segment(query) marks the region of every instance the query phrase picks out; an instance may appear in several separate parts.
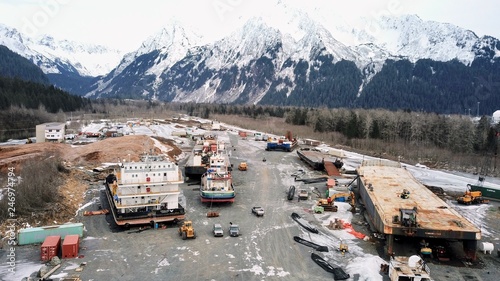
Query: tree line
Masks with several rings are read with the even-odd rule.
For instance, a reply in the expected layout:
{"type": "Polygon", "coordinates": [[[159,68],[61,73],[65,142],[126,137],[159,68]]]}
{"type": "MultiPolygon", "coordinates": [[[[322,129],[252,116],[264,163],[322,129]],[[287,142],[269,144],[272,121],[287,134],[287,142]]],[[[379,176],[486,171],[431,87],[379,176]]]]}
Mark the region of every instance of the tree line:
{"type": "MultiPolygon", "coordinates": [[[[71,112],[79,110],[92,110],[90,100],[78,96],[74,96],[53,86],[32,82],[22,80],[18,78],[12,78],[0,77],[0,124],[2,124],[0,131],[0,141],[4,141],[8,139],[20,139],[30,137],[34,135],[36,125],[47,122],[56,121],[57,114],[61,112],[71,112]]],[[[62,122],[67,120],[58,120],[62,122]]]]}
{"type": "Polygon", "coordinates": [[[27,81],[31,81],[45,85],[49,85],[50,83],[48,78],[43,72],[40,68],[27,59],[13,52],[5,46],[0,45],[0,76],[3,77],[16,78],[27,81]]]}
{"type": "Polygon", "coordinates": [[[343,108],[337,109],[318,108],[284,107],[253,105],[201,104],[188,103],[179,105],[179,109],[191,116],[196,116],[209,119],[212,114],[233,115],[239,115],[253,118],[274,117],[285,118],[286,123],[294,125],[304,125],[313,128],[315,132],[339,132],[348,139],[373,139],[389,142],[400,141],[411,144],[416,144],[424,146],[431,145],[441,148],[445,148],[458,153],[495,153],[497,149],[497,137],[500,133],[500,124],[490,124],[490,117],[484,116],[477,118],[472,118],[467,115],[442,115],[433,113],[415,112],[408,110],[393,111],[380,109],[347,109],[343,108]]]}
{"type": "MultiPolygon", "coordinates": [[[[442,162],[436,165],[452,167],[459,169],[472,169],[470,165],[476,165],[473,172],[492,173],[496,172],[496,158],[498,150],[498,140],[500,133],[500,124],[492,124],[490,118],[486,116],[478,117],[471,117],[467,115],[446,115],[405,110],[394,111],[382,109],[352,109],[342,108],[336,109],[296,107],[284,107],[253,105],[249,106],[218,104],[181,104],[178,108],[189,115],[210,119],[215,117],[220,118],[224,116],[239,116],[257,121],[263,131],[264,120],[272,118],[284,119],[283,126],[293,126],[296,130],[299,125],[310,129],[303,137],[316,137],[326,142],[331,142],[335,145],[348,146],[370,155],[384,155],[395,160],[401,157],[415,162],[420,161],[430,163],[442,162]]],[[[233,122],[231,118],[224,118],[224,122],[233,122]]],[[[282,133],[287,130],[282,128],[278,133],[282,133]]]]}

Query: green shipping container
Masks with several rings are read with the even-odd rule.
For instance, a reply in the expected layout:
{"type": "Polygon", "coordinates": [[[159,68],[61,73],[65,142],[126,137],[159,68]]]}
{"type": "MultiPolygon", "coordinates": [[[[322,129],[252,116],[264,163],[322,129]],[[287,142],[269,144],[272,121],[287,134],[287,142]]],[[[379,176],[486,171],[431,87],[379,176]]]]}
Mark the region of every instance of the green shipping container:
{"type": "Polygon", "coordinates": [[[18,245],[40,244],[44,242],[45,238],[48,236],[59,236],[64,237],[67,235],[79,235],[79,237],[83,237],[83,223],[70,223],[68,224],[51,226],[32,228],[28,228],[19,230],[18,235],[18,245]]]}

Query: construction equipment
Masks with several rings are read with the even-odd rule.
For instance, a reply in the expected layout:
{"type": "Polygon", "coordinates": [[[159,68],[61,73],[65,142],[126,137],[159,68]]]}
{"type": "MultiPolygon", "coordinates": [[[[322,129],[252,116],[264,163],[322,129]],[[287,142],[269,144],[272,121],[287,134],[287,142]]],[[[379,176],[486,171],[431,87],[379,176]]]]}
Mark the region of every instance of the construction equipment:
{"type": "Polygon", "coordinates": [[[328,197],[331,201],[346,202],[347,202],[352,206],[356,205],[355,204],[355,196],[353,192],[343,192],[341,193],[335,193],[328,197]]]}
{"type": "MultiPolygon", "coordinates": [[[[321,207],[324,209],[322,210],[319,208],[317,209],[319,214],[319,212],[321,213],[324,211],[337,212],[338,210],[338,206],[336,206],[332,200],[328,199],[319,199],[316,207],[321,207]]],[[[315,209],[316,211],[316,208],[315,209]]]]}
{"type": "Polygon", "coordinates": [[[340,241],[339,250],[342,254],[343,256],[347,251],[348,253],[348,245],[344,243],[343,242],[342,240],[340,241]]]}
{"type": "Polygon", "coordinates": [[[188,238],[196,239],[196,235],[192,225],[192,221],[183,221],[183,223],[179,228],[179,236],[182,236],[182,239],[185,240],[188,238]]]}
{"type": "Polygon", "coordinates": [[[242,171],[246,171],[247,169],[247,163],[245,162],[241,162],[238,167],[238,170],[242,171]]]}
{"type": "Polygon", "coordinates": [[[404,199],[408,199],[410,197],[410,193],[407,189],[403,189],[402,193],[400,194],[400,198],[404,199]]]}
{"type": "Polygon", "coordinates": [[[470,205],[471,204],[479,204],[488,203],[489,201],[488,199],[484,199],[482,196],[482,195],[481,191],[469,191],[469,190],[465,192],[464,195],[457,198],[457,202],[460,204],[470,205]]]}
{"type": "Polygon", "coordinates": [[[319,199],[317,203],[317,207],[318,206],[324,207],[324,211],[329,211],[336,212],[338,208],[334,203],[335,201],[342,202],[348,202],[354,209],[355,203],[355,197],[353,192],[343,192],[341,193],[335,193],[330,196],[326,199],[319,199]]]}

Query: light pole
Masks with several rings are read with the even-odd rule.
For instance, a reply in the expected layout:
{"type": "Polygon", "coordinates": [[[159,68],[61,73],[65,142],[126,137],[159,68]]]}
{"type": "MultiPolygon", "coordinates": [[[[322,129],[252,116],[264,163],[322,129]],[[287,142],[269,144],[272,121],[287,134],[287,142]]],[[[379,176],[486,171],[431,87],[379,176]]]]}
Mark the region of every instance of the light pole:
{"type": "Polygon", "coordinates": [[[480,102],[477,102],[477,117],[479,117],[479,106],[480,102]]]}

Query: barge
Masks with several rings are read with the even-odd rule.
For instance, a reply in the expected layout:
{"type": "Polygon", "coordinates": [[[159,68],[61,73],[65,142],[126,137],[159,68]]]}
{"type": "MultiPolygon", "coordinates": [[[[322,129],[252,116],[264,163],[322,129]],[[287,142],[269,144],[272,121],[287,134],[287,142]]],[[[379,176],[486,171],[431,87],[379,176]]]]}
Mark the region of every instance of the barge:
{"type": "Polygon", "coordinates": [[[150,224],[154,227],[156,223],[171,222],[169,221],[177,222],[185,219],[185,212],[184,208],[179,201],[179,185],[184,182],[181,172],[177,164],[172,162],[162,155],[155,155],[143,154],[140,162],[125,162],[119,163],[119,171],[107,176],[105,182],[105,186],[106,196],[110,205],[110,210],[116,224],[127,228],[133,225],[139,225],[150,224]]]}
{"type": "Polygon", "coordinates": [[[393,254],[394,236],[400,236],[424,238],[433,238],[447,240],[452,239],[462,241],[464,250],[468,258],[476,260],[477,241],[481,239],[481,231],[474,225],[413,177],[409,171],[402,167],[400,163],[384,160],[365,160],[357,170],[359,176],[357,182],[359,193],[367,215],[376,231],[385,235],[387,239],[386,248],[387,254],[393,254]]]}
{"type": "Polygon", "coordinates": [[[322,170],[324,169],[324,165],[323,161],[324,159],[324,155],[319,151],[308,148],[302,148],[298,150],[297,149],[297,154],[301,160],[308,164],[309,166],[315,170],[322,170]]]}
{"type": "Polygon", "coordinates": [[[312,168],[315,170],[325,170],[327,166],[328,168],[333,167],[338,170],[342,168],[344,162],[338,158],[334,159],[328,155],[326,155],[320,151],[316,149],[306,148],[302,148],[297,150],[297,154],[301,160],[308,164],[312,168]]]}

